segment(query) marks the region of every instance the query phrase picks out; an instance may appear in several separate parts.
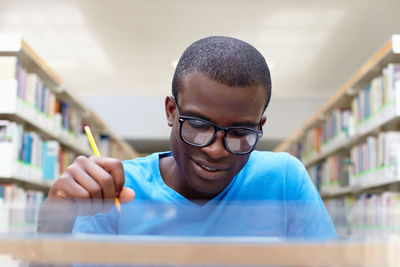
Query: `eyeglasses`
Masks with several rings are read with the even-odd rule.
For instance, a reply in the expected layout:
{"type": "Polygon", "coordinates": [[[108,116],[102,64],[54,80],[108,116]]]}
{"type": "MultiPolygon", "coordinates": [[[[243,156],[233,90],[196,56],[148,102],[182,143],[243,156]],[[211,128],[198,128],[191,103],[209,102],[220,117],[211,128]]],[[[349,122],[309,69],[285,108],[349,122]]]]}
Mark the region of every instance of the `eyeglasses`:
{"type": "MultiPolygon", "coordinates": [[[[242,155],[250,153],[256,146],[258,139],[262,137],[263,133],[262,131],[245,127],[235,127],[237,126],[223,128],[203,119],[194,117],[180,115],[179,108],[176,100],[175,101],[179,118],[178,118],[180,125],[180,139],[187,144],[197,147],[206,147],[212,143],[218,131],[224,131],[224,143],[225,147],[230,153],[242,155]]],[[[260,122],[260,129],[262,129],[261,120],[260,122]]]]}

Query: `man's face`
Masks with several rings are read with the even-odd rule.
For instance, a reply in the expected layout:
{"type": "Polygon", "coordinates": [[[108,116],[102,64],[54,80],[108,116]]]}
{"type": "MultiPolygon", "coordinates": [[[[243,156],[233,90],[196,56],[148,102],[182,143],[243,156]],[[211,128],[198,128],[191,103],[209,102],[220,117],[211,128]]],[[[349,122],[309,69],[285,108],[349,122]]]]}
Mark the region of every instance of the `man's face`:
{"type": "MultiPolygon", "coordinates": [[[[179,90],[178,101],[180,115],[200,118],[213,123],[221,127],[240,126],[259,129],[260,120],[264,125],[265,119],[262,115],[266,99],[266,91],[262,86],[238,87],[230,87],[211,80],[201,73],[197,72],[191,72],[183,77],[179,83],[179,90]]],[[[166,108],[169,125],[173,127],[171,133],[171,149],[176,163],[174,172],[176,181],[174,183],[182,184],[178,188],[188,188],[190,193],[196,192],[196,197],[214,196],[223,190],[246,163],[250,155],[235,155],[227,151],[224,145],[224,131],[219,131],[211,144],[202,148],[194,147],[183,142],[180,137],[178,115],[174,101],[170,98],[166,102],[166,108]]]]}

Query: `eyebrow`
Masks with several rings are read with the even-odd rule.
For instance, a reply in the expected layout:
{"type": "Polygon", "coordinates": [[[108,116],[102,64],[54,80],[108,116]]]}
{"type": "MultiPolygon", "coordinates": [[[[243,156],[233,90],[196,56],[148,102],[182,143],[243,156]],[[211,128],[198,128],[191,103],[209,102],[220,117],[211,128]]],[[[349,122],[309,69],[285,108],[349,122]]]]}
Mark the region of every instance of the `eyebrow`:
{"type": "MultiPolygon", "coordinates": [[[[218,126],[220,126],[208,117],[203,115],[196,112],[190,111],[185,112],[185,114],[182,114],[183,112],[181,111],[181,115],[184,116],[188,116],[197,118],[205,120],[214,124],[218,126]]],[[[229,126],[228,127],[236,126],[249,127],[256,127],[260,124],[258,123],[259,122],[255,123],[251,121],[245,121],[241,122],[236,122],[229,126]]],[[[223,126],[222,128],[224,128],[223,126]]]]}

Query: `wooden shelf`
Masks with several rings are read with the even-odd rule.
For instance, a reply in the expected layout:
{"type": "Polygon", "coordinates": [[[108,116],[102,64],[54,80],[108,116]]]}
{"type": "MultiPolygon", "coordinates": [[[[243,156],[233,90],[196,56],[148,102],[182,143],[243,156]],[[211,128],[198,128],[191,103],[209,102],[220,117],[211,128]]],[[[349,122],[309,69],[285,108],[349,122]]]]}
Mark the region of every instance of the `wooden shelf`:
{"type": "Polygon", "coordinates": [[[33,72],[37,74],[50,89],[56,92],[57,88],[62,82],[61,78],[48,66],[45,63],[23,39],[20,35],[16,34],[8,34],[2,33],[0,36],[0,56],[15,56],[19,58],[19,59],[29,72],[33,72]]]}
{"type": "Polygon", "coordinates": [[[28,127],[28,129],[32,129],[38,133],[42,136],[47,139],[51,139],[59,141],[62,145],[66,147],[75,153],[88,156],[92,154],[91,153],[89,146],[84,147],[66,138],[64,138],[60,128],[59,131],[55,131],[49,128],[44,124],[40,124],[40,120],[36,120],[28,117],[20,113],[12,113],[8,114],[2,113],[0,115],[0,119],[11,120],[28,127]]]}
{"type": "MultiPolygon", "coordinates": [[[[128,158],[138,157],[136,151],[127,143],[116,136],[107,126],[102,120],[91,111],[77,98],[70,93],[62,84],[62,80],[34,51],[22,38],[21,35],[10,33],[11,34],[2,33],[0,36],[0,56],[16,56],[21,62],[24,67],[30,72],[36,73],[45,84],[51,90],[56,94],[58,99],[70,103],[75,110],[77,110],[84,121],[88,122],[89,125],[95,125],[96,130],[100,133],[109,135],[111,139],[118,143],[128,158]]],[[[10,119],[31,127],[39,132],[43,137],[55,139],[74,152],[78,154],[91,155],[90,147],[82,149],[82,145],[76,144],[56,134],[52,131],[47,129],[37,121],[17,113],[2,113],[0,116],[1,119],[10,119]]]]}
{"type": "Polygon", "coordinates": [[[348,137],[342,135],[330,141],[322,146],[320,153],[315,153],[311,156],[303,160],[304,166],[309,167],[317,163],[331,155],[345,149],[350,150],[351,146],[359,142],[362,138],[367,136],[376,132],[376,129],[380,129],[388,126],[392,124],[400,123],[400,103],[392,103],[389,105],[387,105],[378,113],[366,120],[355,129],[355,132],[352,136],[348,137]]]}
{"type": "Polygon", "coordinates": [[[117,136],[111,131],[109,129],[105,122],[92,111],[89,111],[90,114],[88,118],[86,118],[86,121],[94,126],[93,130],[99,133],[106,134],[113,140],[117,142],[121,147],[121,148],[124,152],[128,160],[129,159],[130,159],[138,157],[138,154],[128,143],[117,136]]]}
{"type": "MultiPolygon", "coordinates": [[[[0,120],[10,120],[24,126],[24,132],[32,131],[40,135],[41,139],[46,140],[55,140],[63,146],[63,152],[74,152],[72,154],[90,156],[92,153],[86,135],[80,132],[81,127],[80,123],[89,125],[94,127],[98,133],[108,135],[112,141],[117,143],[118,149],[118,155],[121,159],[132,158],[136,157],[137,155],[133,148],[114,134],[100,118],[99,118],[63,85],[62,79],[50,68],[18,34],[0,33],[0,57],[7,56],[16,57],[27,73],[35,73],[51,93],[52,102],[56,98],[58,102],[69,103],[68,107],[64,106],[67,111],[69,107],[74,113],[68,118],[75,124],[68,130],[63,128],[61,115],[49,115],[45,114],[35,107],[33,100],[28,97],[26,102],[18,97],[18,83],[17,79],[13,77],[9,77],[2,79],[1,83],[0,114],[0,120]]],[[[13,162],[9,164],[3,163],[4,169],[0,171],[0,183],[13,183],[21,185],[25,188],[32,188],[43,191],[48,191],[50,183],[37,180],[38,174],[36,169],[42,172],[40,167],[35,168],[31,167],[32,177],[23,171],[19,171],[18,168],[25,169],[25,165],[19,165],[12,171],[7,171],[7,165],[13,166],[13,162]]],[[[40,104],[49,104],[43,100],[40,101],[34,100],[40,104]]],[[[18,156],[12,155],[12,160],[17,161],[18,156]]],[[[13,154],[15,150],[10,150],[9,154],[13,154]]],[[[64,122],[68,121],[64,117],[64,122]]],[[[35,163],[40,165],[40,161],[35,163]]]]}
{"type": "Polygon", "coordinates": [[[26,177],[18,177],[20,178],[14,177],[0,177],[0,185],[3,184],[16,184],[22,187],[23,188],[30,190],[37,190],[45,192],[49,191],[50,188],[53,183],[54,182],[46,181],[38,181],[32,180],[26,177]]]}
{"type": "Polygon", "coordinates": [[[382,168],[375,171],[364,174],[356,178],[351,176],[352,185],[345,187],[336,187],[326,188],[321,190],[321,198],[332,198],[347,195],[353,195],[368,191],[372,189],[377,189],[381,187],[385,187],[399,184],[400,178],[397,174],[399,170],[395,170],[395,165],[391,168],[382,168]]]}
{"type": "Polygon", "coordinates": [[[304,124],[285,140],[274,149],[276,152],[289,150],[291,145],[293,145],[297,142],[302,139],[307,130],[313,128],[319,123],[323,121],[324,116],[328,115],[333,108],[340,107],[345,103],[349,103],[351,97],[350,95],[352,91],[360,89],[370,82],[372,79],[380,74],[383,67],[384,67],[390,62],[400,62],[400,35],[393,35],[391,39],[384,45],[361,66],[337,91],[331,98],[308,119],[304,124]]]}
{"type": "Polygon", "coordinates": [[[70,103],[73,108],[78,111],[78,112],[83,119],[88,118],[91,114],[88,108],[76,97],[70,93],[68,89],[67,89],[62,85],[57,88],[57,98],[62,101],[70,103]]]}
{"type": "Polygon", "coordinates": [[[376,190],[380,188],[385,188],[392,185],[398,185],[400,181],[400,177],[392,180],[385,180],[381,182],[374,183],[368,184],[370,185],[356,186],[342,187],[328,188],[323,192],[321,192],[321,198],[325,199],[332,198],[340,197],[348,195],[357,195],[372,190],[376,190]]]}
{"type": "MultiPolygon", "coordinates": [[[[336,159],[342,160],[346,159],[351,155],[352,161],[357,156],[358,151],[352,149],[365,144],[369,140],[373,146],[374,138],[368,139],[369,136],[378,136],[380,132],[398,131],[400,127],[400,88],[385,85],[384,99],[388,102],[382,105],[379,101],[380,109],[371,108],[372,115],[358,122],[365,114],[359,115],[355,118],[350,119],[344,123],[346,131],[329,140],[323,144],[319,143],[321,127],[330,134],[331,127],[336,127],[334,123],[343,122],[337,116],[348,116],[348,110],[358,108],[356,113],[364,112],[364,106],[370,106],[364,102],[374,96],[367,91],[369,87],[372,92],[377,92],[377,83],[383,81],[374,78],[383,76],[383,69],[392,63],[400,63],[400,35],[394,35],[359,68],[354,72],[325,104],[320,108],[298,129],[278,146],[274,151],[287,151],[294,150],[299,143],[304,145],[305,149],[315,149],[310,151],[299,151],[305,154],[301,159],[305,166],[309,169],[318,164],[324,168],[320,177],[322,183],[335,184],[336,180],[332,181],[334,173],[342,171],[340,165],[332,167],[331,164],[337,164],[336,159]],[[327,161],[325,165],[323,161],[333,155],[340,156],[331,162],[327,161]],[[355,120],[357,124],[353,125],[355,120]],[[313,143],[317,141],[318,145],[313,143]]],[[[349,175],[350,187],[341,187],[334,185],[330,187],[321,187],[321,198],[337,198],[345,196],[355,196],[366,192],[380,193],[384,190],[398,190],[400,170],[393,162],[386,159],[382,164],[386,164],[385,168],[381,167],[375,170],[370,170],[356,176],[352,175],[351,167],[347,162],[345,168],[349,167],[349,175]]],[[[393,69],[388,69],[387,73],[393,74],[393,69]]],[[[367,152],[363,151],[365,159],[367,152]]],[[[396,157],[400,159],[400,154],[396,157]]],[[[353,162],[354,166],[359,166],[353,162]]]]}

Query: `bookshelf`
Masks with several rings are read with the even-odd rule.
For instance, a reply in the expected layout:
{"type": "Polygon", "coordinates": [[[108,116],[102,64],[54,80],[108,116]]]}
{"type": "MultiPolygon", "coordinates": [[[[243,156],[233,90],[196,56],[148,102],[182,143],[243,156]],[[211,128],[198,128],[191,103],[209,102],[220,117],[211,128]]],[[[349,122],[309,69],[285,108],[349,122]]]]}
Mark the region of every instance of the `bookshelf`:
{"type": "Polygon", "coordinates": [[[330,202],[327,208],[340,206],[340,210],[353,210],[356,206],[369,205],[371,199],[380,199],[385,192],[389,193],[385,199],[391,203],[392,207],[400,205],[399,199],[397,195],[400,190],[400,35],[395,34],[359,68],[354,72],[324,105],[320,108],[298,129],[278,146],[275,151],[286,151],[299,158],[304,164],[309,172],[310,176],[326,203],[330,202]]]}
{"type": "Polygon", "coordinates": [[[124,141],[117,137],[95,113],[89,109],[63,85],[62,80],[29,46],[18,34],[10,34],[0,33],[0,176],[0,200],[8,199],[5,195],[10,190],[10,185],[27,190],[39,191],[46,193],[53,182],[59,175],[74,159],[78,155],[92,155],[89,143],[83,129],[83,125],[90,125],[103,155],[118,158],[122,160],[137,157],[136,151],[124,141]]]}

